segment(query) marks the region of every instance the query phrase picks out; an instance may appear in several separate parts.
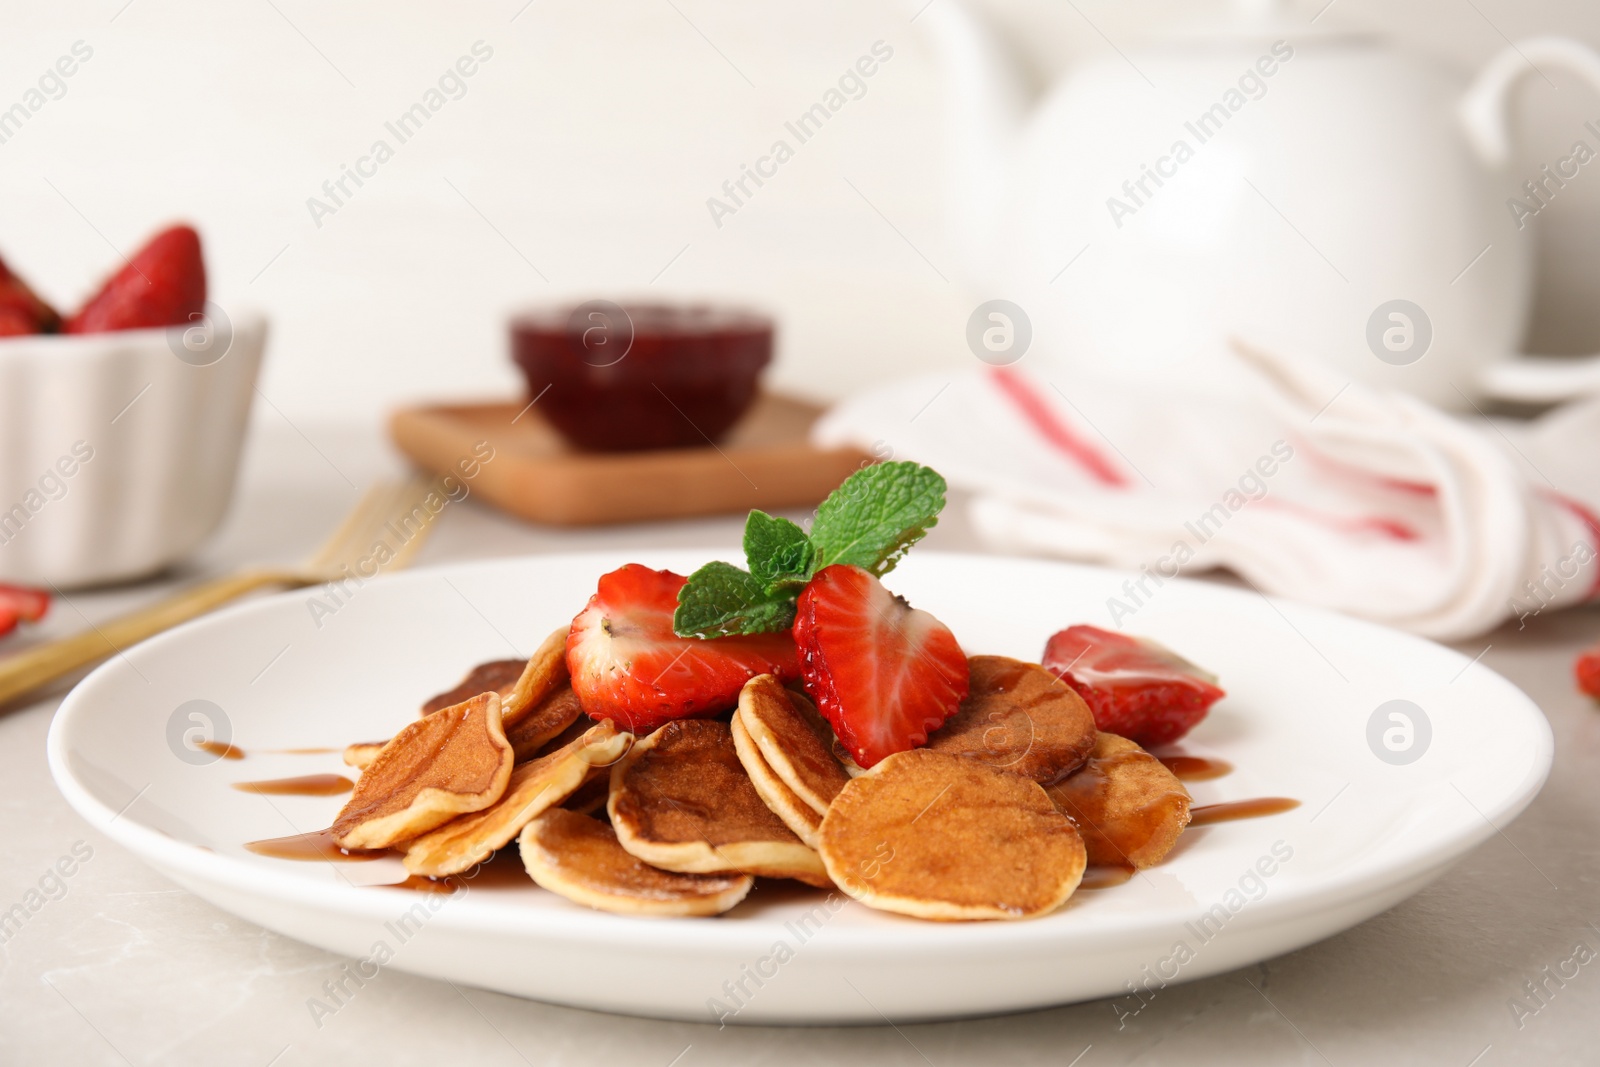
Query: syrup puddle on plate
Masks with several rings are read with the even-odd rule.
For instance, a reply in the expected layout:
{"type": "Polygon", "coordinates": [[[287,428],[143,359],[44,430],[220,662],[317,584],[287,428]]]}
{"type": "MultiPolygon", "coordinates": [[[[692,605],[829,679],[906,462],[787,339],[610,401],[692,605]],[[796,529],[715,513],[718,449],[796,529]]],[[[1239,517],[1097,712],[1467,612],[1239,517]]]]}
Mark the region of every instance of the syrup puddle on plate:
{"type": "Polygon", "coordinates": [[[1092,865],[1086,868],[1077,889],[1084,890],[1103,889],[1121,885],[1129,881],[1136,872],[1132,867],[1116,865],[1092,865]]]}
{"type": "Polygon", "coordinates": [[[462,890],[503,889],[526,888],[535,886],[522,861],[518,847],[514,844],[498,850],[487,860],[465,871],[438,879],[417,875],[410,875],[400,882],[374,884],[372,888],[400,889],[420,892],[448,894],[462,890]]]}
{"type": "Polygon", "coordinates": [[[435,894],[454,894],[460,886],[454,878],[436,880],[425,876],[413,874],[406,877],[403,881],[392,883],[378,883],[368,888],[400,889],[435,894]]]}
{"type": "Polygon", "coordinates": [[[1225,761],[1207,757],[1200,757],[1182,754],[1173,754],[1158,757],[1159,761],[1176,777],[1183,781],[1201,781],[1217,779],[1225,776],[1234,770],[1233,765],[1225,761]]]}
{"type": "Polygon", "coordinates": [[[353,780],[342,775],[332,774],[313,774],[307,775],[233,783],[233,788],[240,791],[269,795],[312,796],[332,796],[350,792],[354,786],[353,780]]]}
{"type": "Polygon", "coordinates": [[[245,754],[244,750],[226,742],[209,740],[196,743],[196,747],[206,752],[224,759],[235,760],[244,758],[245,754]]]}
{"type": "Polygon", "coordinates": [[[252,853],[278,859],[301,861],[363,862],[399,854],[391,850],[344,850],[335,843],[331,828],[312,832],[248,842],[243,846],[252,853]]]}
{"type": "Polygon", "coordinates": [[[1300,800],[1284,797],[1259,797],[1244,800],[1199,806],[1191,809],[1190,827],[1209,825],[1221,822],[1270,816],[1291,810],[1301,805],[1300,800]]]}

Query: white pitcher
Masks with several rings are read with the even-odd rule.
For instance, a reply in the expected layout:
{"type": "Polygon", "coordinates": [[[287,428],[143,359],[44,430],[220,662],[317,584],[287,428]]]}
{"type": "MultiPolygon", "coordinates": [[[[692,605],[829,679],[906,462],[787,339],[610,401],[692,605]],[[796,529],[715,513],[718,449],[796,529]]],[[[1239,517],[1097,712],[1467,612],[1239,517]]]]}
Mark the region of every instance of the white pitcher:
{"type": "Polygon", "coordinates": [[[1517,354],[1532,298],[1533,217],[1571,182],[1600,182],[1600,119],[1572,131],[1567,152],[1526,175],[1510,171],[1506,118],[1508,90],[1535,70],[1570,70],[1600,89],[1600,55],[1572,40],[1550,36],[1523,41],[1494,58],[1469,88],[1439,66],[1369,34],[1318,29],[1266,2],[1243,3],[1219,23],[1079,66],[1034,105],[995,37],[959,0],[934,0],[919,17],[948,76],[951,132],[946,170],[953,235],[975,290],[1020,304],[1033,323],[1032,360],[1107,377],[1187,383],[1198,389],[1228,389],[1226,347],[1230,338],[1319,357],[1351,379],[1405,389],[1437,404],[1461,409],[1486,396],[1545,402],[1600,389],[1600,357],[1542,358],[1517,354]]]}

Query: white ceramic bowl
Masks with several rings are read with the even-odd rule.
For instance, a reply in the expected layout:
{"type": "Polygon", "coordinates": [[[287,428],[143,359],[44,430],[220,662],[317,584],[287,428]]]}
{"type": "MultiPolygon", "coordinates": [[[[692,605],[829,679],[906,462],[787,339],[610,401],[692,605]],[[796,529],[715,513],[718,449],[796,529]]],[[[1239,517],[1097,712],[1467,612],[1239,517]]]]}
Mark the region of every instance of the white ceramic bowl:
{"type": "Polygon", "coordinates": [[[34,336],[0,339],[0,581],[79,586],[139,577],[156,571],[194,550],[220,524],[229,503],[266,334],[265,319],[248,314],[227,325],[121,331],[103,334],[34,336]]]}

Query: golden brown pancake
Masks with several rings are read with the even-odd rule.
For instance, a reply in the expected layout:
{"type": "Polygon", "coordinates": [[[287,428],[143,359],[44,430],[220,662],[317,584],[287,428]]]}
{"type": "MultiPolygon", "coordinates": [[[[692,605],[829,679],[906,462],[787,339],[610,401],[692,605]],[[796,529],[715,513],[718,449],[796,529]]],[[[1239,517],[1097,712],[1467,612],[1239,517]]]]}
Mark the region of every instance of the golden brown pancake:
{"type": "Polygon", "coordinates": [[[522,673],[504,699],[503,718],[507,729],[514,727],[522,717],[538,706],[559,687],[569,681],[565,647],[569,627],[564,626],[550,634],[529,659],[522,673]]]}
{"type": "Polygon", "coordinates": [[[680,720],[670,722],[637,743],[612,768],[608,811],[620,845],[640,860],[666,870],[697,873],[738,872],[825,884],[826,875],[816,852],[809,848],[764,803],[739,760],[728,724],[711,720],[680,720]]]}
{"type": "MultiPolygon", "coordinates": [[[[582,714],[582,708],[570,685],[563,683],[534,706],[516,722],[506,727],[506,733],[519,761],[531,758],[575,724],[582,714]]],[[[586,730],[592,723],[584,718],[581,730],[586,730]]]]}
{"type": "Polygon", "coordinates": [[[425,715],[463,702],[482,693],[497,692],[504,699],[514,687],[526,667],[526,661],[519,659],[503,659],[482,663],[474,667],[457,686],[428,700],[422,705],[421,713],[425,715]]]}
{"type": "Polygon", "coordinates": [[[850,778],[841,761],[834,754],[834,737],[827,724],[805,697],[785,689],[771,675],[762,675],[747,681],[739,697],[739,713],[746,731],[760,751],[762,759],[780,781],[819,816],[827,811],[829,804],[850,778]]]}
{"type": "Polygon", "coordinates": [[[591,815],[598,813],[604,818],[604,809],[609,796],[609,768],[594,768],[590,773],[585,783],[563,802],[562,807],[580,814],[591,815]]]}
{"type": "Polygon", "coordinates": [[[481,811],[461,816],[418,838],[407,847],[403,863],[409,872],[436,878],[458,873],[488,859],[493,853],[513,839],[526,824],[542,812],[561,803],[582,786],[595,766],[614,762],[626,749],[633,737],[619,733],[608,723],[593,726],[587,733],[564,748],[535,760],[514,766],[507,788],[497,803],[481,811]]]}
{"type": "Polygon", "coordinates": [[[767,763],[760,749],[745,727],[742,709],[733,714],[730,726],[736,752],[744,769],[762,800],[807,847],[815,849],[822,817],[784,783],[767,763]]]}
{"type": "Polygon", "coordinates": [[[927,749],[964,756],[1045,784],[1060,780],[1082,765],[1094,748],[1097,733],[1093,716],[1085,701],[1052,672],[1040,666],[998,656],[970,657],[971,691],[956,713],[929,737],[927,749]]]}
{"type": "Polygon", "coordinates": [[[543,754],[561,747],[584,734],[596,722],[586,716],[581,716],[565,728],[545,746],[538,754],[543,754]]]}
{"type": "Polygon", "coordinates": [[[343,751],[343,762],[347,765],[360,770],[365,770],[377,756],[388,742],[384,741],[349,744],[343,751]]]}
{"type": "Polygon", "coordinates": [[[1184,786],[1166,767],[1134,742],[1113,734],[1099,732],[1092,756],[1080,770],[1047,790],[1057,807],[1075,822],[1086,844],[1090,863],[1108,866],[1120,865],[1142,869],[1158,863],[1174,845],[1190,819],[1190,798],[1184,786]]]}
{"type": "Polygon", "coordinates": [[[1084,844],[1073,824],[1057,810],[1038,783],[964,757],[919,749],[893,754],[850,782],[836,797],[821,825],[819,850],[830,876],[843,891],[870,907],[934,920],[1019,919],[1043,915],[1062,905],[1078,885],[1087,862],[1084,844]]]}
{"type": "Polygon", "coordinates": [[[552,808],[534,819],[521,832],[518,845],[527,871],[537,884],[574,902],[604,911],[644,916],[698,916],[719,914],[733,907],[747,895],[755,880],[747,874],[689,874],[664,871],[643,863],[621,847],[612,828],[599,820],[561,808],[552,808]]]}
{"type": "Polygon", "coordinates": [[[486,693],[413,722],[388,742],[358,779],[351,797],[330,828],[335,842],[343,848],[382,849],[427,832],[463,813],[482,810],[497,801],[505,790],[513,763],[513,751],[502,730],[499,695],[486,693]]]}

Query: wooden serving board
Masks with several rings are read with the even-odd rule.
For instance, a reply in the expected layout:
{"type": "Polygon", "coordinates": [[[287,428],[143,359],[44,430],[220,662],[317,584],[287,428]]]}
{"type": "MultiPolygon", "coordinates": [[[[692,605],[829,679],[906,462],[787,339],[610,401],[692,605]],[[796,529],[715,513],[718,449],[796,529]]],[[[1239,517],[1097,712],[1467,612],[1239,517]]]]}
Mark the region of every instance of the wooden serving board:
{"type": "Polygon", "coordinates": [[[419,466],[436,473],[461,475],[460,462],[472,460],[482,441],[494,448],[493,459],[482,465],[471,483],[473,493],[506,512],[534,522],[561,525],[589,525],[814,506],[869,457],[852,449],[821,450],[808,445],[808,431],[822,410],[806,402],[776,394],[764,394],[718,446],[619,453],[578,452],[569,447],[533,407],[515,401],[415,407],[396,412],[390,419],[390,433],[397,446],[419,466]]]}

